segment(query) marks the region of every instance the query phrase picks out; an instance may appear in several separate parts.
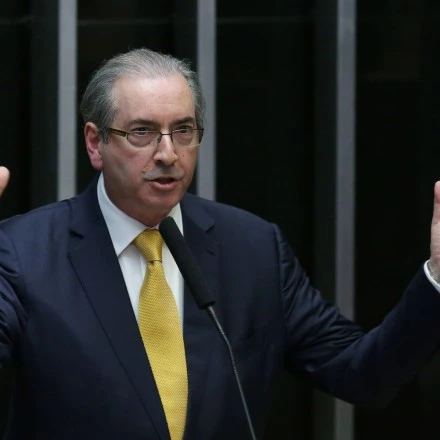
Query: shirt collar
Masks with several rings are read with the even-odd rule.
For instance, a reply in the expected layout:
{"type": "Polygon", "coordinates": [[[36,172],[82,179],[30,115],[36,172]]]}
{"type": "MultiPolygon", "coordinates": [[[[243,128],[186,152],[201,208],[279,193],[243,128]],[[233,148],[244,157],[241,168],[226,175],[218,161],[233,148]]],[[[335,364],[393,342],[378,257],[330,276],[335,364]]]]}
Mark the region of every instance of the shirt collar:
{"type": "MultiPolygon", "coordinates": [[[[106,192],[103,173],[101,173],[98,180],[97,189],[98,202],[108,229],[117,257],[121,254],[127,246],[129,246],[132,242],[140,233],[146,229],[145,225],[124,213],[110,200],[106,192]]],[[[168,215],[174,219],[181,233],[183,233],[183,225],[180,204],[176,204],[172,209],[168,215]]],[[[157,224],[154,228],[158,228],[157,224]]]]}

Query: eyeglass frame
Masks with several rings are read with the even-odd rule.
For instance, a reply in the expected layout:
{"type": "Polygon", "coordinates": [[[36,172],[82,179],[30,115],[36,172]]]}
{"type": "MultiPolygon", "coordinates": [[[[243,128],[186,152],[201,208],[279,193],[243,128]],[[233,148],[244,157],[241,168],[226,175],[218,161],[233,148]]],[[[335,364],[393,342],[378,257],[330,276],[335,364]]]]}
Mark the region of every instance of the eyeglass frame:
{"type": "MultiPolygon", "coordinates": [[[[156,148],[159,145],[164,135],[169,135],[174,146],[173,135],[176,132],[181,132],[182,130],[186,130],[190,129],[194,132],[195,131],[199,132],[199,142],[196,144],[184,146],[185,148],[194,147],[200,145],[204,132],[204,128],[197,128],[190,127],[186,128],[176,129],[168,133],[164,133],[159,130],[145,130],[144,134],[148,132],[151,133],[158,133],[156,148]]],[[[137,146],[132,144],[128,139],[128,135],[132,134],[140,137],[142,137],[136,134],[140,132],[138,130],[128,131],[117,129],[110,127],[104,127],[103,131],[107,131],[107,132],[115,134],[122,137],[125,137],[130,144],[136,148],[145,148],[149,146],[148,144],[141,146],[137,146]]]]}

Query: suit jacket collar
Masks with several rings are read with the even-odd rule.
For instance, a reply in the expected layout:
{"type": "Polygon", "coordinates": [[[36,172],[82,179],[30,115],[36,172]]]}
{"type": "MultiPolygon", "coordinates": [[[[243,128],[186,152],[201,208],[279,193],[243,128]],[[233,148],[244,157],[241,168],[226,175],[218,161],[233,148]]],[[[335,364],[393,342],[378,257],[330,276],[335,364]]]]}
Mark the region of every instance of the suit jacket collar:
{"type": "Polygon", "coordinates": [[[71,262],[110,343],[147,413],[159,439],[169,439],[168,430],[161,403],[152,372],[148,361],[123,277],[106,225],[98,204],[95,181],[79,196],[71,200],[71,221],[70,228],[72,236],[69,255],[71,262]]]}

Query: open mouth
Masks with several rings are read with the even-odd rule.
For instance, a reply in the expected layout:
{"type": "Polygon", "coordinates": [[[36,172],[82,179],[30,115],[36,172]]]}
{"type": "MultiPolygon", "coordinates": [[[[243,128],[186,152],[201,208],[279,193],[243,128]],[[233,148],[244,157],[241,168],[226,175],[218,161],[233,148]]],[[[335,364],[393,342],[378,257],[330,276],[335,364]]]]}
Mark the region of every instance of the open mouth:
{"type": "Polygon", "coordinates": [[[176,180],[172,178],[157,178],[159,179],[154,179],[153,181],[158,183],[161,184],[169,184],[174,182],[176,180]]]}

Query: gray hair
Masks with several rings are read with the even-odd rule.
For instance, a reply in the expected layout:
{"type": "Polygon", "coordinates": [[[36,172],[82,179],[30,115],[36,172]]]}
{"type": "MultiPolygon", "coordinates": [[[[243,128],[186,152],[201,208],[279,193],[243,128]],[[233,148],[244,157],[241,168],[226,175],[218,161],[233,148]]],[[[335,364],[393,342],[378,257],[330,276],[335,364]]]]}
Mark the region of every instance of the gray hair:
{"type": "Polygon", "coordinates": [[[99,128],[101,136],[104,142],[108,142],[108,133],[106,128],[112,124],[118,111],[113,94],[114,83],[120,78],[125,77],[140,77],[157,78],[166,77],[176,74],[180,74],[187,80],[194,102],[196,123],[199,129],[204,127],[205,102],[197,75],[191,68],[188,61],[178,59],[170,55],[160,53],[144,48],[139,48],[116,56],[106,61],[93,75],[84,93],[80,107],[81,112],[84,122],[93,122],[99,128]]]}

